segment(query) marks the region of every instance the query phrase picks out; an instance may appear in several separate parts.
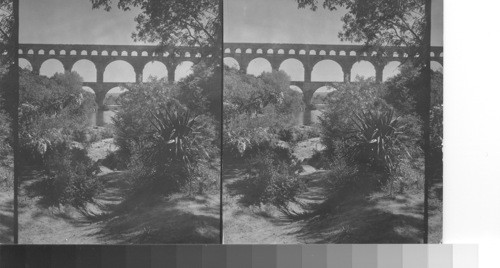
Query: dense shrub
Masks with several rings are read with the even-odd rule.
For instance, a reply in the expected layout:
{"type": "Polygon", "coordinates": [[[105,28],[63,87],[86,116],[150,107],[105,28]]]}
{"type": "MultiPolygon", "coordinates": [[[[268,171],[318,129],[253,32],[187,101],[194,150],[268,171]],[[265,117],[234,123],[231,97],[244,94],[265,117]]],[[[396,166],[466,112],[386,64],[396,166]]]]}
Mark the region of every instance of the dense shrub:
{"type": "Polygon", "coordinates": [[[334,181],[339,181],[346,185],[357,185],[356,180],[360,178],[376,178],[367,189],[373,189],[376,185],[381,186],[388,182],[408,182],[408,177],[416,170],[413,163],[421,160],[423,156],[422,122],[412,109],[403,109],[404,104],[397,110],[388,104],[387,89],[384,84],[376,84],[362,80],[358,83],[343,85],[337,90],[328,95],[328,106],[321,120],[322,143],[327,147],[325,151],[314,156],[311,162],[315,161],[317,166],[330,169],[335,174],[336,162],[358,170],[356,176],[345,176],[335,175],[334,181]]]}
{"type": "Polygon", "coordinates": [[[393,110],[382,111],[376,110],[368,110],[361,113],[356,113],[354,120],[356,127],[348,140],[351,144],[350,151],[351,157],[358,163],[368,164],[373,168],[386,170],[390,174],[395,170],[400,156],[406,148],[404,148],[401,139],[403,125],[399,122],[399,118],[395,117],[393,110]]]}
{"type": "Polygon", "coordinates": [[[442,181],[443,171],[443,154],[442,150],[443,134],[443,86],[442,82],[443,82],[441,73],[434,73],[431,80],[432,84],[432,90],[433,96],[431,104],[432,104],[430,114],[430,145],[429,151],[427,155],[430,159],[429,160],[430,165],[426,168],[429,168],[432,179],[438,181],[442,181]]]}
{"type": "Polygon", "coordinates": [[[280,130],[279,129],[278,135],[279,139],[286,142],[295,143],[313,138],[320,137],[321,133],[320,134],[320,129],[316,127],[304,126],[295,126],[288,128],[284,128],[280,130]]]}
{"type": "Polygon", "coordinates": [[[82,79],[75,73],[57,74],[50,78],[35,75],[26,70],[20,71],[19,90],[20,99],[19,112],[19,158],[23,164],[40,165],[46,153],[50,148],[62,143],[74,140],[74,132],[84,132],[89,126],[88,115],[95,109],[96,105],[93,96],[82,89],[82,79]]]}
{"type": "Polygon", "coordinates": [[[5,158],[10,154],[12,153],[10,144],[12,140],[11,137],[10,132],[11,134],[10,127],[10,121],[5,113],[4,114],[2,110],[0,110],[0,160],[1,160],[5,158]]]}
{"type": "Polygon", "coordinates": [[[273,107],[270,106],[265,108],[263,114],[255,115],[242,114],[234,117],[233,120],[226,120],[224,127],[223,142],[224,156],[230,159],[236,159],[247,156],[251,152],[260,147],[275,143],[278,141],[278,133],[283,129],[292,127],[289,122],[291,116],[278,114],[275,112],[273,107]]]}
{"type": "Polygon", "coordinates": [[[300,167],[290,162],[292,158],[284,159],[282,153],[267,149],[260,152],[249,160],[249,175],[246,179],[247,193],[246,200],[250,200],[250,204],[271,204],[288,213],[288,206],[290,202],[297,202],[297,196],[303,189],[304,186],[296,173],[300,167]]]}
{"type": "Polygon", "coordinates": [[[326,147],[327,154],[334,154],[338,145],[338,141],[342,141],[351,134],[353,129],[355,129],[355,124],[353,120],[355,113],[365,110],[383,110],[391,108],[382,98],[384,91],[383,86],[369,81],[360,80],[360,82],[341,85],[337,90],[329,94],[325,111],[320,120],[322,142],[326,147]]]}
{"type": "Polygon", "coordinates": [[[259,77],[243,74],[235,70],[226,68],[224,82],[224,124],[223,143],[224,157],[228,160],[248,158],[262,147],[269,146],[278,143],[279,139],[286,140],[288,134],[286,130],[292,128],[295,123],[295,114],[301,111],[304,106],[301,94],[290,89],[290,78],[283,72],[264,73],[259,77]]]}
{"type": "Polygon", "coordinates": [[[124,163],[133,170],[139,180],[138,187],[151,187],[164,193],[168,191],[177,191],[199,182],[214,184],[207,179],[214,176],[208,176],[204,170],[209,167],[211,162],[219,156],[217,146],[221,143],[217,139],[216,122],[212,117],[197,115],[200,110],[196,108],[194,103],[186,103],[180,88],[178,84],[170,84],[163,80],[154,80],[147,84],[132,85],[129,91],[123,94],[120,101],[122,105],[114,118],[114,123],[116,131],[115,142],[119,149],[114,156],[120,163],[124,163]]]}
{"type": "Polygon", "coordinates": [[[93,202],[94,197],[101,191],[102,186],[97,176],[99,169],[97,165],[88,157],[85,149],[70,146],[63,143],[49,149],[48,156],[44,161],[45,174],[41,182],[40,190],[44,199],[51,204],[69,204],[78,207],[84,207],[86,203],[93,202]]]}

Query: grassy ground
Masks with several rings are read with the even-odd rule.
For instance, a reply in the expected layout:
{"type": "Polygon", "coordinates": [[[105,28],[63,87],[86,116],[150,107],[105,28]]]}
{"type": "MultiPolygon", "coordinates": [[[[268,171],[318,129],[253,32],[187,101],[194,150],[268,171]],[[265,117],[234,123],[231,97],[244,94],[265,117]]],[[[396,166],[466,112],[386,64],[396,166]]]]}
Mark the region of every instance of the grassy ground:
{"type": "MultiPolygon", "coordinates": [[[[99,176],[104,185],[104,191],[96,199],[95,204],[88,205],[84,210],[78,210],[72,207],[57,207],[45,205],[37,194],[35,185],[39,179],[36,169],[23,175],[20,190],[19,243],[54,244],[118,244],[145,243],[149,244],[162,243],[219,243],[219,211],[220,205],[218,192],[213,192],[205,195],[187,196],[183,194],[175,194],[167,196],[156,196],[145,193],[132,193],[132,179],[130,173],[126,171],[113,171],[103,167],[99,176]]],[[[109,144],[101,143],[92,145],[90,155],[94,158],[101,158],[110,148],[109,144]]]]}
{"type": "MultiPolygon", "coordinates": [[[[290,208],[299,216],[289,217],[269,206],[258,207],[254,206],[247,206],[244,200],[245,190],[241,181],[245,179],[245,166],[240,164],[226,164],[223,173],[223,187],[224,242],[229,244],[238,243],[266,243],[270,244],[281,243],[423,243],[423,189],[419,188],[410,190],[405,193],[392,196],[383,191],[360,195],[354,194],[339,201],[330,199],[327,187],[329,171],[317,170],[310,166],[304,166],[304,170],[301,174],[301,178],[306,185],[306,191],[299,196],[300,205],[294,205],[290,208]]],[[[302,157],[307,158],[303,153],[308,150],[300,143],[295,147],[300,149],[295,153],[302,157]]],[[[304,143],[310,143],[315,141],[308,140],[304,143]]]]}

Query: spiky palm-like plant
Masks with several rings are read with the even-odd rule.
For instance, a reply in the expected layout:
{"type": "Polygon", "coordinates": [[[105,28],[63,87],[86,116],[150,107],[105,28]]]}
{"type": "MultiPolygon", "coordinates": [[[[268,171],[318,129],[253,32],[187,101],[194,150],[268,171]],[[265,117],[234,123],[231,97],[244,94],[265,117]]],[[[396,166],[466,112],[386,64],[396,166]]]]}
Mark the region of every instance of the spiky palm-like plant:
{"type": "Polygon", "coordinates": [[[207,137],[203,134],[204,122],[198,121],[198,116],[194,116],[190,112],[177,107],[175,108],[163,107],[154,112],[151,112],[149,118],[152,128],[148,136],[148,147],[144,152],[143,156],[151,169],[155,177],[159,177],[173,179],[177,187],[181,187],[187,182],[191,182],[196,172],[197,165],[208,159],[207,142],[207,137]]]}
{"type": "Polygon", "coordinates": [[[386,111],[364,111],[359,114],[355,113],[353,120],[355,127],[352,137],[354,143],[352,155],[359,160],[364,161],[370,164],[385,168],[389,174],[393,173],[397,167],[397,158],[404,147],[402,141],[404,134],[402,130],[404,126],[399,122],[399,118],[395,117],[394,110],[386,111]]]}

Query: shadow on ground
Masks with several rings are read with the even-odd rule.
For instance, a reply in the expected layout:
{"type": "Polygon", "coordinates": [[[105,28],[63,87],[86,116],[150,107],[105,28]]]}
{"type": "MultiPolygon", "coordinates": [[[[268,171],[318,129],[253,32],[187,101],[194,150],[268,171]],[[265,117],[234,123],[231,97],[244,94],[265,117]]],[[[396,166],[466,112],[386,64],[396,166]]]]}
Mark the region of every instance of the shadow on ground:
{"type": "Polygon", "coordinates": [[[181,194],[171,194],[167,196],[154,195],[146,193],[142,194],[132,194],[129,174],[125,172],[118,172],[108,171],[99,176],[104,184],[104,191],[96,198],[96,202],[78,210],[67,206],[63,208],[50,206],[36,194],[37,179],[25,180],[22,187],[25,191],[25,202],[21,209],[22,222],[27,224],[21,227],[20,239],[35,236],[37,240],[29,242],[40,243],[49,243],[60,242],[76,244],[106,244],[110,243],[119,244],[144,243],[148,244],[163,243],[219,243],[220,232],[219,207],[219,194],[189,197],[181,194]]]}
{"type": "Polygon", "coordinates": [[[0,244],[4,244],[13,243],[13,234],[14,236],[13,230],[14,220],[13,201],[10,194],[0,193],[1,198],[0,199],[0,244]],[[7,197],[8,198],[4,198],[4,196],[7,197]]]}
{"type": "Polygon", "coordinates": [[[302,243],[422,243],[424,222],[423,189],[390,197],[384,192],[350,192],[341,194],[341,198],[333,197],[325,183],[328,173],[323,171],[314,172],[301,176],[306,185],[306,191],[299,196],[300,205],[292,204],[292,210],[296,211],[296,216],[291,217],[275,213],[269,213],[263,209],[252,209],[251,205],[255,198],[246,186],[246,168],[242,165],[229,165],[224,169],[223,180],[226,198],[224,205],[225,229],[228,220],[231,232],[224,236],[229,236],[228,241],[240,243],[255,242],[251,234],[245,235],[240,233],[246,230],[253,231],[248,225],[252,224],[244,221],[252,220],[268,233],[275,236],[276,241],[269,241],[266,237],[265,243],[279,243],[283,240],[302,243]]]}

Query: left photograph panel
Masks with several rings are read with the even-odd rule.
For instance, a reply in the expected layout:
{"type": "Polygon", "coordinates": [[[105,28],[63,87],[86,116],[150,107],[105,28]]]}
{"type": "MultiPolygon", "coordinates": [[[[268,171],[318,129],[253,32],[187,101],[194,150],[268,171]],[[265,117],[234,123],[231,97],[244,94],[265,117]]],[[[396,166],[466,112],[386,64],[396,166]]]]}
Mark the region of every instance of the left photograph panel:
{"type": "Polygon", "coordinates": [[[8,244],[14,242],[14,153],[14,124],[16,116],[17,84],[15,73],[16,71],[15,58],[15,52],[16,40],[14,32],[15,26],[13,7],[13,0],[0,0],[0,244],[8,244]]]}
{"type": "Polygon", "coordinates": [[[220,197],[221,95],[222,89],[221,64],[222,44],[221,5],[219,0],[170,0],[166,1],[144,0],[20,0],[19,15],[19,139],[17,163],[19,167],[19,244],[116,244],[221,243],[220,197]]]}

